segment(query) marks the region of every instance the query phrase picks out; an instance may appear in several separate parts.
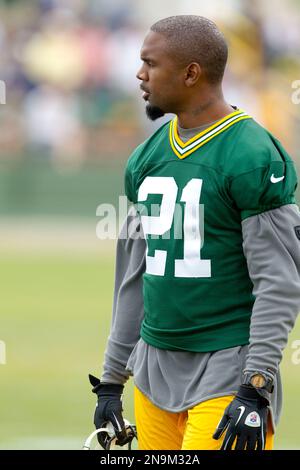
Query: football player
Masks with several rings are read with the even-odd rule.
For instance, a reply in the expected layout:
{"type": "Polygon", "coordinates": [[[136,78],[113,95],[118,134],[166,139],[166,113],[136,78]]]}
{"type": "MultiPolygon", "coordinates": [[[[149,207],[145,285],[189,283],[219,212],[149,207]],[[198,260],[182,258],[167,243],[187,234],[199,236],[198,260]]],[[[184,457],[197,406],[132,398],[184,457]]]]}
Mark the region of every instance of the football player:
{"type": "Polygon", "coordinates": [[[226,41],[214,23],[200,16],[184,15],[162,19],[152,26],[144,41],[141,51],[142,66],[137,74],[146,104],[146,114],[153,120],[171,112],[176,116],[163,125],[133,152],[127,163],[125,178],[125,192],[135,209],[129,213],[118,240],[113,316],[101,380],[90,378],[99,401],[94,418],[96,428],[111,420],[121,445],[128,440],[123,421],[122,395],[125,382],[131,374],[135,384],[135,416],[140,449],[199,449],[203,450],[230,449],[272,449],[274,433],[280,417],[282,394],[279,367],[286,344],[300,307],[300,218],[294,195],[297,183],[294,163],[278,140],[243,110],[226,102],[222,92],[222,81],[228,53],[226,41]]]}

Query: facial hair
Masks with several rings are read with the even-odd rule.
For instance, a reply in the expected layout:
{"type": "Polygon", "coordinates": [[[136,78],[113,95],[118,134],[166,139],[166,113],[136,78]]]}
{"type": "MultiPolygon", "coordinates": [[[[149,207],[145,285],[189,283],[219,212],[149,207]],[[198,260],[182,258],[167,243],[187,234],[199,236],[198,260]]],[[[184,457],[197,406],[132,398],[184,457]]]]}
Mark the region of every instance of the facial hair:
{"type": "Polygon", "coordinates": [[[164,116],[165,112],[160,108],[159,107],[148,104],[146,106],[146,114],[149,119],[153,121],[163,116],[164,116]]]}

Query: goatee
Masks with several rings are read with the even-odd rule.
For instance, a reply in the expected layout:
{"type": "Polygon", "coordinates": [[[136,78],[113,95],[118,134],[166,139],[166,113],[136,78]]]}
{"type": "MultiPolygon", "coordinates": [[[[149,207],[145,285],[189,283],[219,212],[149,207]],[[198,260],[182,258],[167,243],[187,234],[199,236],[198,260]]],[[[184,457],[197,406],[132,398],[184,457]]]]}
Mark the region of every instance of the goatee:
{"type": "Polygon", "coordinates": [[[165,112],[160,108],[156,106],[153,106],[149,104],[147,104],[146,107],[146,114],[149,119],[153,121],[163,116],[164,116],[165,112]]]}

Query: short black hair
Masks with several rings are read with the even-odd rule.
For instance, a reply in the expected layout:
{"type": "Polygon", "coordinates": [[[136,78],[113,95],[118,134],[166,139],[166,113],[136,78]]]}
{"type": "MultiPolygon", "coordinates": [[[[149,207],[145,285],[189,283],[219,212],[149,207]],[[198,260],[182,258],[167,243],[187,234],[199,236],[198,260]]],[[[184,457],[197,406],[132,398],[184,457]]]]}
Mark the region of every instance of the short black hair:
{"type": "Polygon", "coordinates": [[[204,17],[195,15],[179,15],[165,18],[153,24],[149,30],[164,35],[167,40],[170,51],[182,65],[187,65],[191,62],[197,62],[203,69],[208,82],[212,84],[216,84],[221,82],[223,77],[228,55],[228,49],[226,41],[223,35],[214,22],[204,17]]]}

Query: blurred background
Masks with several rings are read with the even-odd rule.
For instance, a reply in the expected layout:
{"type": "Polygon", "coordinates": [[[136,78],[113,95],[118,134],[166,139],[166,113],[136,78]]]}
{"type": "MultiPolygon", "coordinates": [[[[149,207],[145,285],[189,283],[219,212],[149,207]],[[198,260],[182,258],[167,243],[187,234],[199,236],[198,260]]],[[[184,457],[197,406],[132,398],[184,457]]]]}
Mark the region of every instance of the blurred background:
{"type": "MultiPolygon", "coordinates": [[[[214,19],[227,38],[230,49],[229,65],[225,77],[224,90],[227,101],[244,109],[279,138],[299,166],[300,160],[300,105],[292,104],[293,82],[300,79],[300,0],[212,0],[208,2],[192,0],[114,0],[110,2],[102,0],[0,0],[0,79],[6,83],[6,104],[0,104],[0,199],[1,309],[0,340],[6,345],[6,365],[0,363],[1,398],[0,403],[0,449],[80,449],[84,439],[93,429],[92,418],[95,401],[87,377],[89,372],[100,375],[111,316],[115,241],[100,240],[96,238],[97,206],[102,203],[117,204],[119,195],[123,194],[123,171],[126,160],[134,148],[162,123],[146,121],[144,105],[135,75],[140,64],[139,51],[147,30],[158,19],[176,14],[198,14],[214,19]]],[[[300,437],[297,426],[300,416],[298,402],[300,383],[300,365],[292,362],[292,342],[300,337],[299,321],[290,337],[282,365],[285,397],[282,416],[276,439],[276,449],[300,449],[300,437]]],[[[134,421],[131,380],[126,388],[125,401],[126,418],[134,421]]]]}

